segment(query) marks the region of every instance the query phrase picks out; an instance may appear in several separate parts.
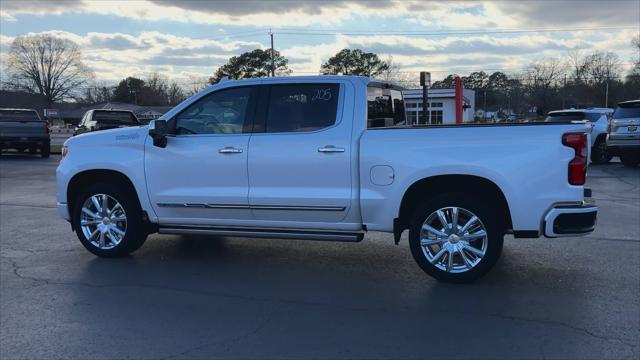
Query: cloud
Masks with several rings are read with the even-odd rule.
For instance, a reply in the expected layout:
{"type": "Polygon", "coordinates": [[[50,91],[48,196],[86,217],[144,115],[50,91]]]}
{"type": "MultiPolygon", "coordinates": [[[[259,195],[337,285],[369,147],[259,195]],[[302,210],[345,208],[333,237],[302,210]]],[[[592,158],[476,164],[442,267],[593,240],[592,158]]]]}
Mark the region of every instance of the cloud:
{"type": "Polygon", "coordinates": [[[0,14],[4,20],[16,20],[15,16],[20,14],[55,15],[69,12],[108,15],[147,21],[189,22],[202,24],[243,25],[257,27],[280,27],[287,26],[304,27],[310,25],[340,25],[346,21],[366,17],[382,17],[398,19],[397,24],[425,26],[430,28],[453,29],[521,28],[525,25],[538,27],[561,26],[637,26],[640,10],[640,2],[636,0],[589,0],[581,1],[559,0],[555,1],[541,0],[519,1],[447,1],[373,0],[367,1],[345,0],[324,1],[310,0],[222,0],[214,1],[192,0],[132,0],[128,1],[106,0],[99,1],[81,0],[47,1],[24,0],[20,1],[4,1],[0,14]]]}
{"type": "Polygon", "coordinates": [[[551,1],[532,0],[530,1],[498,1],[492,4],[504,14],[508,14],[513,18],[519,19],[523,25],[534,26],[574,26],[578,25],[591,27],[596,26],[619,26],[623,25],[638,26],[640,19],[640,1],[634,0],[589,0],[575,1],[561,0],[551,1]]]}
{"type": "Polygon", "coordinates": [[[178,7],[183,9],[214,14],[224,14],[238,17],[250,14],[260,14],[271,13],[280,14],[290,12],[300,12],[306,14],[313,15],[322,14],[328,8],[343,8],[355,4],[366,8],[383,9],[394,6],[394,0],[360,1],[337,0],[328,2],[313,0],[302,0],[298,1],[284,0],[272,0],[268,1],[260,0],[245,0],[241,1],[233,0],[204,1],[198,0],[149,0],[153,3],[164,6],[178,7]]]}

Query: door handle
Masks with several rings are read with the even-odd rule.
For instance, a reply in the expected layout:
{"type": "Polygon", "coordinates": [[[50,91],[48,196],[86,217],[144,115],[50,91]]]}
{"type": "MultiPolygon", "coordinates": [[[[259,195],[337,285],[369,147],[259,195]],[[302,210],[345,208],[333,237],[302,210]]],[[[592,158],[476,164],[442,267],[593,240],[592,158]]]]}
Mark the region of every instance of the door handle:
{"type": "Polygon", "coordinates": [[[339,148],[332,145],[326,145],[326,146],[319,148],[318,147],[318,152],[325,153],[332,153],[345,152],[345,149],[343,148],[339,148]]]}
{"type": "Polygon", "coordinates": [[[242,153],[243,151],[242,149],[231,147],[233,146],[229,146],[219,149],[219,153],[224,154],[231,154],[242,153]]]}

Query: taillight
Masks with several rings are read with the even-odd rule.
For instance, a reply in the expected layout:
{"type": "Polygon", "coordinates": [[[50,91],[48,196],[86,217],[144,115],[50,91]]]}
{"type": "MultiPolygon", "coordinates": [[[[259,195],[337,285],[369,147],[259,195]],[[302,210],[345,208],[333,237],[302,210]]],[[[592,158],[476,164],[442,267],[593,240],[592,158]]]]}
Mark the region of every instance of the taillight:
{"type": "Polygon", "coordinates": [[[51,123],[48,121],[46,121],[47,134],[48,133],[50,134],[52,130],[51,123]]]}
{"type": "Polygon", "coordinates": [[[586,180],[587,162],[587,147],[588,141],[586,133],[565,133],[562,138],[562,143],[566,146],[573,148],[575,152],[574,158],[568,163],[568,182],[572,185],[584,185],[586,180]]]}

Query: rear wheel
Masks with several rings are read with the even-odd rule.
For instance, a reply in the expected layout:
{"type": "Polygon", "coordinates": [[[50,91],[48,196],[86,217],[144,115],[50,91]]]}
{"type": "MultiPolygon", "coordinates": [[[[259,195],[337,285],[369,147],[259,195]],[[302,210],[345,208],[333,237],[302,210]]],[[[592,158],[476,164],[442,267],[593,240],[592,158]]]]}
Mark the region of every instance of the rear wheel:
{"type": "Polygon", "coordinates": [[[596,143],[592,149],[591,158],[592,162],[596,164],[602,164],[607,163],[612,160],[612,156],[608,149],[605,140],[599,139],[596,143]]]}
{"type": "Polygon", "coordinates": [[[640,164],[640,151],[625,151],[620,154],[620,159],[624,166],[633,167],[634,167],[640,164]]]}
{"type": "Polygon", "coordinates": [[[90,186],[82,192],[75,201],[73,213],[74,228],[79,239],[85,248],[97,256],[106,257],[115,257],[124,256],[138,249],[143,244],[147,237],[142,216],[142,211],[134,192],[116,183],[98,183],[90,186]]]}
{"type": "Polygon", "coordinates": [[[482,201],[476,196],[467,196],[457,193],[449,193],[437,197],[426,202],[415,211],[411,224],[409,237],[411,251],[414,259],[425,272],[440,281],[449,282],[471,282],[485,275],[496,263],[501,253],[503,245],[504,227],[495,215],[496,211],[486,206],[486,202],[482,201]]]}

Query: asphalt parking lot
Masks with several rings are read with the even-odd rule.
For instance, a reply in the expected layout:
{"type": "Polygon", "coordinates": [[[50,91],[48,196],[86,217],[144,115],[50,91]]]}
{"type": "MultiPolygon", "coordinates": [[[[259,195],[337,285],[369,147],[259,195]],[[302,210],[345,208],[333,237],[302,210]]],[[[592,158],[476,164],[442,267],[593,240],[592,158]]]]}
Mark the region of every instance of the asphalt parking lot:
{"type": "Polygon", "coordinates": [[[361,243],[334,243],[233,238],[205,238],[151,235],[142,249],[125,259],[99,259],[83,249],[67,223],[58,217],[55,207],[55,169],[60,156],[45,158],[4,154],[0,161],[0,359],[101,358],[151,358],[174,359],[217,358],[365,358],[369,359],[432,358],[514,358],[640,359],[640,168],[625,168],[618,162],[590,168],[588,182],[600,207],[598,229],[587,237],[555,239],[506,239],[502,259],[489,275],[472,285],[442,285],[424,274],[412,260],[405,237],[397,247],[389,234],[372,233],[361,243]]]}

